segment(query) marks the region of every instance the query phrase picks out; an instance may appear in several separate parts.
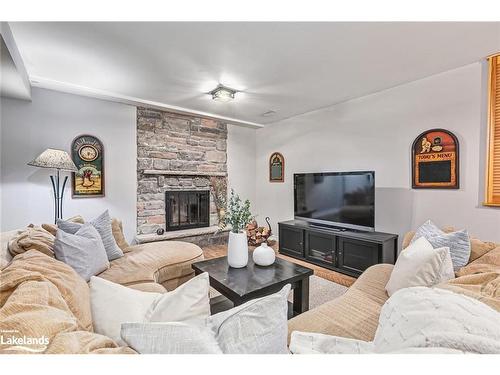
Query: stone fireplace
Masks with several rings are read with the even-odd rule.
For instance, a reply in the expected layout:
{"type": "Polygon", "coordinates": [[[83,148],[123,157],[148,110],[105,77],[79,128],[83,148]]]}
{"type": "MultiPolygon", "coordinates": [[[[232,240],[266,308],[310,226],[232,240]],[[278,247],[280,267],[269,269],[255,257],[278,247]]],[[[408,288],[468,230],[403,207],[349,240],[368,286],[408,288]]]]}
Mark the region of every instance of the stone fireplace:
{"type": "Polygon", "coordinates": [[[227,233],[212,235],[218,224],[218,212],[210,192],[212,178],[227,178],[226,150],[227,144],[227,126],[224,122],[195,116],[183,115],[159,110],[139,107],[137,114],[137,242],[147,242],[168,239],[180,239],[198,243],[219,243],[227,238],[227,233]],[[162,229],[166,232],[162,235],[157,234],[158,229],[162,229]]]}

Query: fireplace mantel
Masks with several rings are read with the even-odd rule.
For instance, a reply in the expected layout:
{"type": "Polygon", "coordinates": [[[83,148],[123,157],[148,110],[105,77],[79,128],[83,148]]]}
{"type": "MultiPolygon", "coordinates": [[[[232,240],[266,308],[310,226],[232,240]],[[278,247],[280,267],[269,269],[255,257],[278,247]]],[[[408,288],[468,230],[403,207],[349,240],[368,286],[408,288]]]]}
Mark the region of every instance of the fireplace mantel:
{"type": "Polygon", "coordinates": [[[201,176],[208,177],[206,176],[213,177],[227,177],[227,173],[225,172],[215,172],[193,171],[184,171],[162,170],[144,170],[142,173],[145,175],[158,175],[181,176],[201,176]]]}

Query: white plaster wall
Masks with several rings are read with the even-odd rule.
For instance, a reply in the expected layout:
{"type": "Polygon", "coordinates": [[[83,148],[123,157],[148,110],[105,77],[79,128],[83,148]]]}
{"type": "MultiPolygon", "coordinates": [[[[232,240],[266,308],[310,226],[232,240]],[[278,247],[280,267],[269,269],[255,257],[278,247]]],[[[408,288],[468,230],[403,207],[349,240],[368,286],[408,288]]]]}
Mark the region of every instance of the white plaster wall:
{"type": "Polygon", "coordinates": [[[486,208],[481,205],[483,194],[486,117],[485,97],[487,90],[484,65],[477,63],[437,75],[286,120],[257,131],[256,198],[257,210],[262,216],[269,215],[274,223],[293,218],[293,173],[329,171],[376,170],[376,230],[401,234],[419,225],[430,218],[439,225],[453,225],[459,228],[466,227],[474,235],[486,240],[500,241],[500,209],[486,208]],[[410,147],[415,137],[423,131],[437,127],[448,129],[456,134],[460,142],[461,186],[459,190],[411,190],[411,166],[410,147]],[[275,151],[283,152],[286,162],[285,183],[268,183],[268,157],[275,151]]]}
{"type": "Polygon", "coordinates": [[[52,170],[32,167],[25,165],[47,148],[60,148],[69,152],[72,140],[79,135],[85,133],[97,136],[104,143],[105,155],[105,197],[72,199],[69,179],[64,198],[64,217],[80,214],[90,220],[108,208],[111,215],[123,220],[125,234],[128,240],[132,240],[135,234],[136,224],[136,109],[132,106],[40,89],[33,89],[31,102],[12,99],[1,98],[1,174],[1,230],[5,231],[25,226],[30,223],[51,223],[53,219],[53,202],[51,186],[49,179],[52,170]]]}
{"type": "MultiPolygon", "coordinates": [[[[228,192],[232,188],[243,199],[250,199],[252,212],[257,215],[256,206],[255,171],[256,165],[256,129],[239,126],[228,124],[227,158],[228,178],[228,192]]],[[[258,217],[257,220],[263,220],[263,218],[258,217]]]]}

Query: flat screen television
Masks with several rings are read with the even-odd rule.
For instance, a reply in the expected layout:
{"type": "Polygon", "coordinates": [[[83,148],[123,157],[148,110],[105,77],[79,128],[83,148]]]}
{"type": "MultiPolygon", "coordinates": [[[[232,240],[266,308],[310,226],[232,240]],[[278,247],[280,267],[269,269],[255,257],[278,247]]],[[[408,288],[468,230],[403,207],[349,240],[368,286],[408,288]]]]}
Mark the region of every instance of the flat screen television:
{"type": "Polygon", "coordinates": [[[373,231],[375,227],[375,171],[363,171],[361,172],[345,172],[311,173],[294,174],[294,215],[296,219],[308,221],[315,224],[350,229],[373,231]]]}

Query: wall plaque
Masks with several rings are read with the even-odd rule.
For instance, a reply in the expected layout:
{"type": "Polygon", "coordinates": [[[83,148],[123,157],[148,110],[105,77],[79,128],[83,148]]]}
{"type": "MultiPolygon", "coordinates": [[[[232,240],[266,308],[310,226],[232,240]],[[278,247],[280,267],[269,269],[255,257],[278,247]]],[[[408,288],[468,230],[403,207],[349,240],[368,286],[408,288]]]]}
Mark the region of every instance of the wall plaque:
{"type": "Polygon", "coordinates": [[[75,138],[72,143],[71,150],[71,156],[79,172],[72,173],[72,195],[74,198],[79,197],[100,197],[104,196],[104,151],[102,143],[98,138],[90,135],[82,135],[75,138]]]}
{"type": "Polygon", "coordinates": [[[270,182],[284,182],[284,173],[285,163],[284,158],[282,154],[278,152],[274,152],[271,156],[269,160],[269,178],[270,182]]]}
{"type": "Polygon", "coordinates": [[[458,140],[454,134],[444,129],[433,129],[420,134],[413,143],[412,148],[412,187],[415,189],[439,189],[441,188],[454,189],[459,189],[459,147],[458,140]]]}

